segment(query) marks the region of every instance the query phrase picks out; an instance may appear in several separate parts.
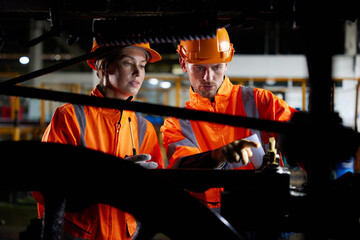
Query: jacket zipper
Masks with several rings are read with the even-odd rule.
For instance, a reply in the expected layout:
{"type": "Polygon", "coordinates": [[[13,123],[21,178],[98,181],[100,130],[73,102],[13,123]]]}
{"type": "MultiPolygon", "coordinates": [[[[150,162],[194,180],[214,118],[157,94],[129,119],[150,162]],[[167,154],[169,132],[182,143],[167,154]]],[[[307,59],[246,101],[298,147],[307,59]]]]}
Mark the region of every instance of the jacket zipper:
{"type": "MultiPolygon", "coordinates": [[[[119,142],[119,133],[121,126],[121,121],[123,113],[123,110],[119,110],[120,112],[120,116],[119,120],[116,124],[115,129],[115,141],[114,152],[114,156],[117,156],[117,150],[119,142]]],[[[131,101],[133,97],[131,96],[130,96],[125,100],[128,102],[130,102],[131,101]]]]}
{"type": "Polygon", "coordinates": [[[118,122],[116,123],[115,128],[115,139],[114,152],[114,156],[117,156],[117,151],[119,142],[118,138],[119,140],[119,134],[121,126],[121,123],[122,113],[119,114],[121,114],[118,122]]]}
{"type": "Polygon", "coordinates": [[[212,107],[211,112],[216,112],[216,106],[215,108],[216,104],[214,100],[212,103],[211,101],[211,105],[212,107]]]}

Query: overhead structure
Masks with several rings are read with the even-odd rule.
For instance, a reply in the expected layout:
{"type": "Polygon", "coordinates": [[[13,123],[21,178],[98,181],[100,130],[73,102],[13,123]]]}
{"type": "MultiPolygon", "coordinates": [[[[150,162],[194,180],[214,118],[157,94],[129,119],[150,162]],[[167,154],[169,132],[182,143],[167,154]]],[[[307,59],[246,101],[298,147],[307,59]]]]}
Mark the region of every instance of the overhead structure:
{"type": "MultiPolygon", "coordinates": [[[[14,85],[84,61],[90,58],[104,54],[112,49],[97,51],[30,73],[0,83],[0,94],[59,100],[102,107],[113,107],[161,115],[165,112],[169,115],[190,119],[212,121],[223,124],[228,124],[284,133],[282,137],[281,150],[288,155],[289,161],[303,166],[309,177],[309,187],[306,191],[306,197],[290,198],[287,194],[283,194],[284,206],[280,206],[282,215],[280,219],[288,229],[277,229],[281,231],[304,231],[310,239],[343,239],[360,233],[359,219],[360,215],[358,204],[360,193],[359,176],[355,174],[336,181],[331,178],[331,169],[336,162],[346,160],[350,155],[354,155],[360,145],[360,134],[343,126],[340,119],[331,107],[332,92],[331,61],[334,40],[331,33],[338,23],[347,20],[357,20],[360,16],[360,11],[355,0],[347,0],[339,2],[329,2],[272,0],[234,1],[227,0],[197,1],[184,0],[172,1],[108,0],[92,2],[86,1],[17,1],[3,0],[0,6],[0,24],[2,29],[0,39],[0,48],[9,41],[15,39],[23,46],[30,47],[61,34],[68,36],[68,43],[71,44],[82,38],[95,39],[100,45],[116,47],[126,44],[142,42],[159,43],[175,43],[181,40],[211,38],[218,27],[246,28],[249,19],[257,18],[269,21],[276,20],[288,22],[290,26],[300,28],[308,66],[310,90],[308,113],[296,114],[290,123],[279,123],[229,116],[218,115],[139,103],[125,103],[119,100],[97,99],[79,95],[62,93],[36,89],[28,89],[14,85]],[[42,35],[30,40],[20,32],[9,34],[4,22],[13,20],[20,17],[51,21],[51,29],[42,35]],[[348,203],[354,211],[345,212],[338,208],[348,203]],[[345,227],[347,232],[335,228],[339,226],[345,227]],[[298,204],[298,208],[291,208],[294,203],[298,204]],[[329,211],[328,205],[334,206],[329,211]],[[318,224],[320,219],[324,224],[318,224]]],[[[60,212],[63,201],[68,195],[59,196],[49,191],[48,199],[60,212]]],[[[121,167],[132,169],[137,177],[143,174],[151,178],[151,174],[144,170],[138,170],[125,164],[121,167]]],[[[241,239],[231,226],[220,227],[233,238],[241,239]]],[[[217,220],[211,215],[210,219],[217,226],[224,226],[219,215],[217,220]]],[[[169,228],[169,235],[176,236],[174,228],[169,228]]],[[[204,218],[210,216],[205,210],[200,209],[204,218]]],[[[287,180],[281,178],[281,186],[287,185],[287,180]]],[[[30,182],[26,190],[37,187],[30,182]]],[[[270,230],[265,228],[259,229],[253,231],[265,231],[270,230]]],[[[19,166],[25,160],[18,158],[19,166]]],[[[192,207],[196,205],[189,200],[188,204],[192,207]]],[[[10,185],[15,189],[19,189],[18,185],[10,185]]],[[[270,179],[277,178],[276,172],[270,179]]],[[[74,200],[69,197],[69,204],[74,200]]],[[[252,195],[253,200],[258,195],[252,195]]],[[[41,148],[42,144],[35,147],[41,148]]],[[[234,197],[239,197],[235,192],[234,197]]]]}

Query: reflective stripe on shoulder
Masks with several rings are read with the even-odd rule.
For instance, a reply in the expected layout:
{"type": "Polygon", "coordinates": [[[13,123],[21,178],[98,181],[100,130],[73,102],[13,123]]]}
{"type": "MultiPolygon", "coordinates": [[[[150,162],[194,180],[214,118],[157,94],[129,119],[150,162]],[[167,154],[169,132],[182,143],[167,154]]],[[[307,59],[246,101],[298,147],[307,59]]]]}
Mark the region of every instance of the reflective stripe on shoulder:
{"type": "Polygon", "coordinates": [[[85,136],[86,122],[86,118],[84,109],[84,105],[74,104],[73,105],[75,114],[80,128],[80,143],[77,145],[80,146],[86,147],[85,136]]]}
{"type": "MultiPolygon", "coordinates": [[[[255,118],[259,119],[259,113],[256,104],[254,94],[254,89],[251,87],[241,86],[241,95],[244,109],[247,117],[255,118]]],[[[251,129],[251,131],[253,134],[257,134],[258,137],[263,145],[265,145],[263,143],[261,131],[257,129],[251,129]]]]}
{"type": "Polygon", "coordinates": [[[145,118],[139,113],[135,113],[135,115],[137,119],[138,138],[139,154],[144,138],[145,138],[145,134],[147,130],[147,123],[145,118]]]}
{"type": "Polygon", "coordinates": [[[256,104],[254,96],[254,92],[253,88],[249,87],[241,86],[241,93],[243,105],[245,110],[246,114],[248,117],[259,118],[259,114],[256,104]]]}
{"type": "Polygon", "coordinates": [[[190,144],[190,146],[198,148],[199,147],[192,127],[191,124],[190,120],[186,119],[179,119],[179,125],[180,123],[181,130],[184,136],[189,140],[190,144]]]}
{"type": "Polygon", "coordinates": [[[196,137],[192,128],[191,123],[189,120],[182,119],[178,119],[182,133],[182,134],[185,138],[179,141],[169,144],[167,152],[167,156],[169,160],[175,152],[176,151],[176,147],[181,146],[186,146],[190,147],[199,148],[196,138],[196,137]]]}

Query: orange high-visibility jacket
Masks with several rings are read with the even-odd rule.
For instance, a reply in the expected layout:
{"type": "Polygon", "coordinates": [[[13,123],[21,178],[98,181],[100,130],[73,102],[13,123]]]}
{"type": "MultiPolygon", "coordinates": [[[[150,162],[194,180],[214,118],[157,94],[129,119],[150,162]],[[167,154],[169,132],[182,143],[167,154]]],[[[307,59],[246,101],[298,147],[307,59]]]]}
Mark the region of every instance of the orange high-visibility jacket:
{"type": "MultiPolygon", "coordinates": [[[[133,155],[129,123],[128,117],[132,118],[131,119],[132,130],[137,154],[150,154],[152,157],[151,161],[158,162],[158,168],[163,168],[163,161],[160,150],[156,133],[152,124],[139,114],[134,112],[124,110],[122,113],[118,110],[71,104],[66,104],[57,108],[50,124],[46,130],[44,135],[42,141],[75,145],[81,146],[100,151],[122,158],[133,155]]],[[[136,221],[132,215],[105,204],[96,204],[78,213],[65,213],[64,230],[64,234],[72,239],[131,239],[136,230],[136,221]]],[[[41,218],[43,210],[41,205],[43,202],[42,195],[34,191],[33,196],[39,203],[39,214],[41,218]]],[[[104,97],[96,87],[91,94],[93,96],[104,97]]]]}
{"type": "MultiPolygon", "coordinates": [[[[165,120],[164,124],[161,128],[163,135],[164,146],[167,152],[169,164],[168,168],[179,168],[183,157],[205,152],[219,148],[236,140],[247,137],[256,133],[261,141],[265,149],[268,144],[269,137],[275,135],[270,133],[253,129],[248,129],[201,121],[192,121],[170,117],[165,120]]],[[[270,91],[238,85],[233,85],[226,75],[223,83],[219,89],[213,101],[203,97],[193,91],[191,87],[189,91],[190,97],[190,101],[186,102],[186,108],[190,109],[242,116],[279,121],[288,121],[296,110],[288,106],[286,102],[275,96],[270,91]]],[[[203,193],[192,193],[192,195],[204,202],[211,208],[220,208],[220,198],[221,188],[213,188],[203,193]]],[[[255,169],[250,162],[248,165],[241,167],[236,167],[236,169],[255,169]]],[[[192,168],[189,164],[185,167],[192,168]]],[[[197,164],[193,166],[199,167],[197,164]]]]}

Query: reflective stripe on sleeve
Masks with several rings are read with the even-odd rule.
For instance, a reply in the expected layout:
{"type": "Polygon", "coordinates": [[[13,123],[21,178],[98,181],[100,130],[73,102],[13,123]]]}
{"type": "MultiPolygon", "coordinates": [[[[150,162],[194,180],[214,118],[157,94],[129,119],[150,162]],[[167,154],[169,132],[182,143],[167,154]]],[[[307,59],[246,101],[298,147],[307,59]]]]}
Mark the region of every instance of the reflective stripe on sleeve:
{"type": "Polygon", "coordinates": [[[80,128],[80,143],[77,145],[80,146],[86,147],[85,136],[86,122],[86,118],[84,109],[84,105],[73,104],[75,114],[80,128]]]}
{"type": "MultiPolygon", "coordinates": [[[[255,118],[259,119],[259,113],[256,104],[254,94],[254,89],[251,87],[249,87],[241,86],[241,92],[242,100],[245,112],[247,117],[255,118]]],[[[251,129],[252,134],[257,134],[258,137],[262,144],[263,145],[264,145],[263,142],[261,131],[257,129],[251,129]]]]}
{"type": "Polygon", "coordinates": [[[138,138],[139,154],[144,139],[147,128],[147,123],[144,117],[139,113],[135,113],[135,115],[137,119],[138,138]]]}
{"type": "Polygon", "coordinates": [[[175,153],[176,149],[176,147],[181,146],[185,146],[190,147],[199,148],[195,135],[192,128],[191,123],[189,120],[182,119],[178,119],[180,126],[182,134],[185,138],[179,141],[169,144],[167,152],[167,155],[168,159],[171,159],[172,155],[175,153]]]}

